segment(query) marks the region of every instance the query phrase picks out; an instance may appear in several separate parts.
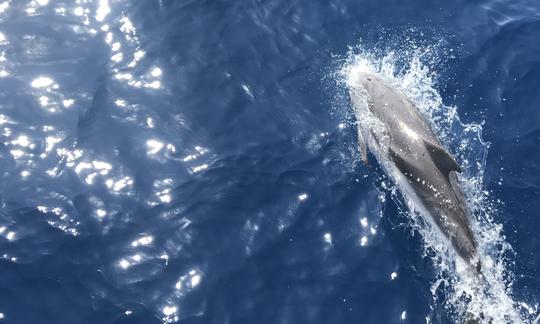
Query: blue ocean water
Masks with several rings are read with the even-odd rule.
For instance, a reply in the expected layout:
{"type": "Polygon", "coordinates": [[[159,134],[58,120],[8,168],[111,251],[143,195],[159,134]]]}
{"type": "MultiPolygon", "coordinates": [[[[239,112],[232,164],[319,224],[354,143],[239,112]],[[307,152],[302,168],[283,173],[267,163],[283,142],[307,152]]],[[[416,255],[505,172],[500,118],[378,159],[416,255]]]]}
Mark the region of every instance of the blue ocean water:
{"type": "MultiPolygon", "coordinates": [[[[359,163],[355,124],[342,75],[351,66],[372,66],[384,75],[397,75],[393,80],[421,106],[437,106],[431,119],[451,151],[466,165],[471,182],[470,207],[478,213],[476,230],[486,254],[498,260],[494,282],[505,289],[492,291],[494,308],[513,309],[526,324],[538,316],[540,297],[539,257],[540,163],[540,5],[536,0],[498,1],[320,1],[246,0],[240,1],[6,0],[0,6],[0,323],[458,323],[467,297],[460,297],[464,283],[424,256],[426,243],[376,168],[359,163]]],[[[472,295],[470,304],[491,304],[481,296],[472,295]]],[[[501,315],[494,323],[510,322],[501,315]]]]}

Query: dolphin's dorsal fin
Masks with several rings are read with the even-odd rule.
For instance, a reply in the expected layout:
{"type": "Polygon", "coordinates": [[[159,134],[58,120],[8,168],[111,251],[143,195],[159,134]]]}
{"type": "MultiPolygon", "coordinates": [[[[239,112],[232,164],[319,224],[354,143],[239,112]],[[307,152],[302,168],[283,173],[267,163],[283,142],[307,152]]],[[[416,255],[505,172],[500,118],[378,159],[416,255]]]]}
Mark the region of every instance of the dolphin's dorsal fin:
{"type": "Polygon", "coordinates": [[[453,191],[455,196],[459,203],[460,208],[463,210],[464,215],[466,215],[466,219],[463,221],[469,221],[469,220],[472,216],[465,197],[461,189],[460,181],[458,177],[458,174],[454,171],[452,171],[449,175],[449,179],[450,185],[453,191]]]}
{"type": "Polygon", "coordinates": [[[454,191],[456,197],[462,206],[467,206],[467,203],[462,191],[461,192],[460,186],[461,188],[459,177],[458,179],[458,174],[455,172],[451,172],[449,175],[449,181],[453,191],[454,191]]]}
{"type": "Polygon", "coordinates": [[[461,172],[461,168],[456,161],[445,149],[438,145],[429,142],[424,139],[424,144],[432,159],[435,164],[439,169],[445,176],[449,176],[450,172],[454,171],[461,172]]]}

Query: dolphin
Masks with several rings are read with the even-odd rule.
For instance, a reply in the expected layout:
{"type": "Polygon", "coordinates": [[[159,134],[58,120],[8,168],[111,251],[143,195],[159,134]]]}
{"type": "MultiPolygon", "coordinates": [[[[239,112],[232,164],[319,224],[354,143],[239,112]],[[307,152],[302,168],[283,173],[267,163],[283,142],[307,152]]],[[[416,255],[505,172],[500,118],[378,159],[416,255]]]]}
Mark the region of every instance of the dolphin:
{"type": "Polygon", "coordinates": [[[354,108],[358,126],[358,139],[361,158],[368,163],[368,149],[380,164],[383,170],[395,184],[404,197],[413,204],[422,217],[437,228],[450,243],[461,258],[480,273],[480,264],[477,253],[477,244],[469,222],[470,216],[459,181],[458,175],[461,171],[459,164],[443,146],[424,117],[408,98],[382,79],[370,73],[357,72],[352,81],[348,82],[349,95],[354,108]]]}

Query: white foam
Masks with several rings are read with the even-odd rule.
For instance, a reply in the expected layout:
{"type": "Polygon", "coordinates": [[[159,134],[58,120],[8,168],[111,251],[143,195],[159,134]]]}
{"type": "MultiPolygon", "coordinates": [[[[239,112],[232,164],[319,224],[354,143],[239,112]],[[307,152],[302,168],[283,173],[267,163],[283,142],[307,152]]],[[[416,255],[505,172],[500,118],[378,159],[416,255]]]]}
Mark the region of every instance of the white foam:
{"type": "MultiPolygon", "coordinates": [[[[512,278],[507,266],[511,261],[510,256],[511,246],[505,241],[502,231],[502,226],[494,220],[498,211],[492,197],[483,189],[483,177],[489,143],[484,142],[481,137],[482,126],[478,124],[463,124],[457,115],[455,107],[445,105],[436,89],[433,70],[436,66],[436,48],[422,48],[412,45],[398,53],[392,52],[383,53],[359,47],[350,50],[336,75],[339,87],[347,89],[357,84],[358,71],[375,74],[409,97],[431,124],[445,146],[456,156],[464,171],[461,177],[463,188],[470,208],[475,216],[471,223],[472,228],[478,241],[478,248],[482,263],[484,279],[479,279],[468,266],[458,259],[446,240],[441,240],[439,231],[429,226],[419,215],[413,201],[403,202],[395,187],[390,190],[392,198],[403,212],[411,217],[411,231],[420,233],[424,241],[424,256],[430,256],[437,273],[436,280],[432,283],[433,309],[444,307],[457,322],[464,321],[464,316],[484,317],[487,324],[490,318],[492,323],[519,323],[533,320],[519,308],[520,301],[514,299],[511,292],[512,278]],[[442,290],[446,297],[443,306],[437,297],[442,290]]],[[[362,125],[371,117],[362,115],[362,109],[354,109],[356,112],[348,112],[346,118],[351,126],[362,125]]]]}

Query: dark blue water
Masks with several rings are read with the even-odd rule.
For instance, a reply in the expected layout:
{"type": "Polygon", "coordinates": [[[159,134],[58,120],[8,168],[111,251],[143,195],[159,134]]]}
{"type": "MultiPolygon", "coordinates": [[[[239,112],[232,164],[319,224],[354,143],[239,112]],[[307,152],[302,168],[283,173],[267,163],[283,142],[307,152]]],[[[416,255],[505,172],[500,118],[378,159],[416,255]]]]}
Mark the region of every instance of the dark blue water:
{"type": "Polygon", "coordinates": [[[407,217],[379,184],[380,170],[359,164],[355,128],[343,84],[335,79],[352,46],[379,57],[394,51],[398,62],[410,62],[413,55],[402,52],[404,46],[432,50],[431,59],[423,63],[433,74],[434,88],[446,106],[455,106],[462,122],[481,124],[483,142],[489,142],[486,161],[480,161],[483,194],[493,207],[491,223],[502,227],[499,238],[514,249],[504,255],[504,280],[513,307],[527,323],[536,317],[540,294],[539,219],[540,201],[540,5],[536,0],[502,1],[299,1],[295,0],[101,1],[11,0],[0,3],[0,323],[449,323],[460,322],[444,290],[431,292],[438,271],[421,255],[422,239],[412,234],[407,217]]]}

